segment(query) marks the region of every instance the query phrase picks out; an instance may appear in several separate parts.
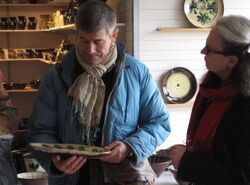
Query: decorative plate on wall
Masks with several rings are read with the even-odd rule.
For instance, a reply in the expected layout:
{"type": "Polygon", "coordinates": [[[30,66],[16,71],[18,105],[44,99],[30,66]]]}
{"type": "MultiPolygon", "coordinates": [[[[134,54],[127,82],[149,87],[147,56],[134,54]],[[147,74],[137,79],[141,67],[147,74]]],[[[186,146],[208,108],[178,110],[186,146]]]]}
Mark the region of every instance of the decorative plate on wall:
{"type": "Polygon", "coordinates": [[[213,26],[219,18],[223,15],[224,11],[224,7],[223,0],[185,0],[184,5],[184,11],[186,16],[190,23],[197,27],[204,28],[208,28],[213,26]]]}
{"type": "Polygon", "coordinates": [[[193,73],[187,69],[182,67],[176,67],[166,72],[163,77],[161,86],[162,88],[163,93],[166,97],[171,103],[184,103],[190,100],[194,95],[196,91],[197,87],[197,82],[195,77],[193,73]]]}

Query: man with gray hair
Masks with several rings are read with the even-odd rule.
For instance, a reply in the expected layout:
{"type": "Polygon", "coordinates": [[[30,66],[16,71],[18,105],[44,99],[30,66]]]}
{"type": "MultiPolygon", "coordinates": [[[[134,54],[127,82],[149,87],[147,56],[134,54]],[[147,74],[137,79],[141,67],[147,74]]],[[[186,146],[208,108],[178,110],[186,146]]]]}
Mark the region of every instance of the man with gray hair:
{"type": "Polygon", "coordinates": [[[170,134],[169,116],[157,86],[145,65],[126,53],[124,45],[116,41],[118,32],[115,13],[110,6],[99,0],[91,0],[80,6],[76,16],[76,26],[77,32],[76,45],[64,58],[60,64],[49,70],[40,86],[28,128],[28,142],[61,143],[82,144],[103,147],[111,153],[92,159],[87,159],[83,156],[73,155],[66,158],[60,155],[48,156],[41,152],[30,149],[35,157],[49,174],[49,185],[65,184],[70,185],[101,184],[155,184],[155,174],[147,159],[166,138],[170,134]]]}

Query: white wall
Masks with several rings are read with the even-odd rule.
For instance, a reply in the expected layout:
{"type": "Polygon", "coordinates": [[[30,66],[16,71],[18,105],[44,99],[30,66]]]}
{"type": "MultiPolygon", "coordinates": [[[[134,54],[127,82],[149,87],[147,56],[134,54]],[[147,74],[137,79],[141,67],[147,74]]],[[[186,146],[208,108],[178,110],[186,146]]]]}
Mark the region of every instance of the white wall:
{"type": "MultiPolygon", "coordinates": [[[[206,70],[204,63],[203,57],[200,53],[200,50],[204,47],[208,31],[189,32],[162,32],[156,31],[156,27],[193,27],[186,18],[183,10],[184,0],[139,0],[139,23],[140,21],[139,30],[140,41],[139,50],[139,59],[148,66],[154,78],[159,85],[160,86],[162,75],[168,70],[174,67],[185,67],[192,71],[196,77],[198,82],[206,70]]],[[[181,106],[175,107],[167,105],[170,115],[172,131],[170,136],[160,148],[165,148],[176,143],[184,143],[186,131],[191,111],[192,106],[181,106]]],[[[250,0],[224,0],[224,15],[235,14],[240,14],[250,18],[250,0]]]]}

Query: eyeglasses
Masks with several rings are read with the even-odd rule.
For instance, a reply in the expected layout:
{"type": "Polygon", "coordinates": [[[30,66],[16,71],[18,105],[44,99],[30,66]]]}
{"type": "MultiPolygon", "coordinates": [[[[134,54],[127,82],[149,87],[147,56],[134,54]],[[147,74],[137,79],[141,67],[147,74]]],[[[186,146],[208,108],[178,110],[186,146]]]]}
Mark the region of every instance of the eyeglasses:
{"type": "Polygon", "coordinates": [[[221,51],[222,52],[218,51],[217,51],[210,49],[208,45],[206,43],[206,47],[205,45],[207,55],[211,53],[211,54],[215,53],[214,54],[224,55],[227,56],[228,55],[232,55],[230,53],[221,51]]]}

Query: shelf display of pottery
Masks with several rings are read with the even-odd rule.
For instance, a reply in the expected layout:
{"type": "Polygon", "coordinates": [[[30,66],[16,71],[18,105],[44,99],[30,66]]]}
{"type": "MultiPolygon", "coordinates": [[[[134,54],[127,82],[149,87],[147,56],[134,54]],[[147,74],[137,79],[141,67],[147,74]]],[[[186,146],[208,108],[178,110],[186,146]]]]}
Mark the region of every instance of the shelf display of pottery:
{"type": "Polygon", "coordinates": [[[35,49],[32,48],[26,49],[19,48],[17,49],[0,49],[0,61],[11,61],[28,59],[33,60],[39,60],[39,59],[48,61],[52,62],[55,61],[56,54],[58,49],[56,48],[35,49]]]}
{"type": "Polygon", "coordinates": [[[66,39],[63,39],[60,44],[58,48],[35,48],[37,49],[32,48],[28,48],[4,49],[5,48],[0,49],[0,61],[39,61],[52,64],[57,62],[61,60],[63,57],[70,49],[73,45],[74,44],[70,44],[70,40],[66,39]]]}
{"type": "Polygon", "coordinates": [[[26,28],[30,30],[35,30],[37,25],[37,21],[36,17],[27,17],[27,18],[24,16],[18,16],[16,17],[0,17],[0,30],[25,30],[26,28]]]}
{"type": "Polygon", "coordinates": [[[35,79],[37,80],[31,80],[28,82],[4,82],[3,84],[4,88],[8,91],[9,90],[25,90],[38,89],[41,82],[39,79],[35,79]]]}
{"type": "MultiPolygon", "coordinates": [[[[75,42],[76,29],[74,23],[74,13],[78,3],[80,3],[85,0],[39,0],[33,4],[27,0],[0,0],[1,2],[5,1],[5,3],[0,3],[0,59],[0,67],[4,74],[5,86],[15,105],[20,111],[20,117],[29,117],[34,99],[38,90],[37,80],[42,79],[46,71],[62,59],[75,42]],[[72,45],[68,40],[69,38],[72,42],[72,45]]],[[[118,23],[118,27],[121,27],[121,32],[120,41],[126,41],[125,29],[126,31],[125,22],[125,0],[111,0],[107,2],[113,5],[118,10],[118,20],[123,23],[118,23]]]]}

